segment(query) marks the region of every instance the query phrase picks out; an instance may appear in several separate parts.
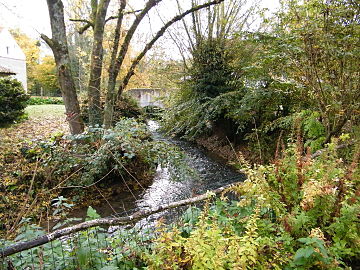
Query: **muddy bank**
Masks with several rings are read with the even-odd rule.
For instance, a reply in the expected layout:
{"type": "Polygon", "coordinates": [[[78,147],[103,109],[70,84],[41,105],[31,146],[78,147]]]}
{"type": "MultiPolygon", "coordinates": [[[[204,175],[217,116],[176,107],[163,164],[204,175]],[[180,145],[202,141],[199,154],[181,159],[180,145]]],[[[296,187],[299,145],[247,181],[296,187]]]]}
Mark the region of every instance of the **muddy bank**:
{"type": "Polygon", "coordinates": [[[239,163],[239,159],[242,157],[249,161],[254,162],[256,161],[256,157],[254,157],[254,153],[252,153],[244,143],[240,144],[236,144],[232,142],[225,136],[221,133],[214,133],[210,136],[202,136],[196,140],[196,144],[201,147],[204,148],[208,155],[222,163],[230,166],[235,169],[234,163],[239,163]]]}

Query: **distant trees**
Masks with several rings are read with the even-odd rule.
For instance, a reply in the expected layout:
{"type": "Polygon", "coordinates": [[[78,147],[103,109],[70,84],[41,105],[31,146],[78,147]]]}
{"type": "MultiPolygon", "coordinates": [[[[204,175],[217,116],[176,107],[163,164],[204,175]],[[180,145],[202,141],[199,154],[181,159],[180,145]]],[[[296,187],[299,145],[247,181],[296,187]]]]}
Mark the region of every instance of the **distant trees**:
{"type": "Polygon", "coordinates": [[[55,95],[59,95],[60,90],[56,74],[56,68],[55,63],[53,57],[48,55],[41,57],[40,50],[40,41],[32,38],[28,36],[24,33],[18,29],[14,29],[10,31],[25,54],[26,58],[27,70],[27,76],[29,92],[31,94],[38,95],[42,94],[51,96],[55,95]]]}
{"type": "Polygon", "coordinates": [[[32,90],[32,94],[36,91],[37,94],[41,93],[44,95],[52,96],[56,96],[61,95],[60,88],[57,76],[55,61],[53,56],[47,55],[42,57],[40,61],[36,66],[33,73],[34,75],[34,80],[35,84],[32,90]]]}
{"type": "MultiPolygon", "coordinates": [[[[241,140],[245,140],[255,149],[260,160],[265,148],[269,154],[264,160],[272,158],[279,137],[284,139],[294,131],[294,126],[303,131],[305,146],[311,146],[313,152],[323,147],[333,138],[344,132],[357,136],[360,122],[360,31],[360,6],[356,1],[334,0],[325,1],[315,0],[306,1],[284,1],[281,10],[270,20],[264,20],[260,23],[266,26],[259,30],[251,30],[244,28],[228,33],[221,44],[216,37],[222,30],[221,23],[233,20],[218,18],[227,14],[234,14],[226,11],[234,1],[224,2],[225,9],[220,5],[213,7],[216,11],[194,16],[191,22],[184,22],[192,57],[187,63],[188,71],[187,80],[180,91],[172,99],[174,107],[167,111],[166,126],[170,132],[192,139],[213,131],[214,124],[227,121],[231,124],[232,134],[241,140]],[[216,22],[221,22],[219,27],[216,22]]],[[[243,25],[251,24],[251,13],[246,13],[235,20],[238,25],[243,18],[243,25]]],[[[184,51],[185,46],[178,46],[184,51]]],[[[181,45],[178,38],[176,43],[181,45]]]]}

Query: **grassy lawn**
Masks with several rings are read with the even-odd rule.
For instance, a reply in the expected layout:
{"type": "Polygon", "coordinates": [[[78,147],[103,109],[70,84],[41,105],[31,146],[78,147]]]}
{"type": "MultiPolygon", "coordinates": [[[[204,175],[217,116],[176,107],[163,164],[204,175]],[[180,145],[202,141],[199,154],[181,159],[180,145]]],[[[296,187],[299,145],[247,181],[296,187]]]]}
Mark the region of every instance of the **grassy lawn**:
{"type": "Polygon", "coordinates": [[[45,139],[50,137],[56,133],[62,133],[67,134],[69,131],[68,123],[66,122],[65,109],[64,105],[30,105],[25,110],[28,115],[28,119],[24,121],[5,128],[0,128],[0,153],[14,147],[20,143],[28,141],[45,139]]]}
{"type": "Polygon", "coordinates": [[[57,117],[61,118],[64,117],[65,109],[64,105],[57,105],[51,104],[49,105],[30,105],[26,107],[25,111],[28,115],[29,119],[39,118],[43,118],[48,116],[57,117]]]}

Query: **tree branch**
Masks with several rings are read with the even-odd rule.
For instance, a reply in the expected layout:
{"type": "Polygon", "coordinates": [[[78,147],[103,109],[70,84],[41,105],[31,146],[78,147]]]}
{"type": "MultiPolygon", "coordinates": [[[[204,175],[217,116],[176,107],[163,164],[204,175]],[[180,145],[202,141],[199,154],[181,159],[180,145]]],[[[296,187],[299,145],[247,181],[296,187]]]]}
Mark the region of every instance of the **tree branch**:
{"type": "Polygon", "coordinates": [[[144,8],[139,15],[137,15],[134,21],[128,31],[124,39],[124,41],[120,49],[119,55],[118,55],[115,68],[117,74],[122,64],[126,54],[132,38],[138,26],[147,13],[156,5],[163,0],[148,0],[144,8]]]}
{"type": "Polygon", "coordinates": [[[54,41],[48,37],[48,36],[44,34],[40,34],[41,39],[43,39],[52,50],[54,46],[54,41]]]}
{"type": "Polygon", "coordinates": [[[91,21],[84,19],[70,19],[70,21],[77,22],[83,22],[88,24],[92,26],[93,26],[93,23],[91,21]]]}
{"type": "MultiPolygon", "coordinates": [[[[355,144],[356,142],[355,140],[351,140],[350,142],[342,144],[336,145],[335,150],[336,148],[336,150],[345,148],[355,144]]],[[[313,159],[320,156],[321,155],[329,149],[326,148],[322,148],[324,149],[317,150],[316,152],[311,155],[311,159],[313,159]]]]}
{"type": "Polygon", "coordinates": [[[90,20],[80,19],[70,19],[70,21],[77,22],[84,22],[85,24],[85,25],[81,27],[78,31],[79,34],[82,34],[91,27],[94,28],[94,26],[93,22],[89,21],[90,20]]]}
{"type": "Polygon", "coordinates": [[[127,85],[130,79],[134,74],[135,69],[138,64],[145,55],[152,47],[156,41],[160,38],[171,25],[185,17],[187,15],[193,13],[198,10],[208,7],[212,5],[218,4],[224,1],[225,0],[215,0],[204,4],[193,7],[184,12],[183,13],[176,16],[165,24],[156,34],[151,41],[147,44],[143,50],[136,58],[132,63],[132,64],[128,72],[123,79],[118,91],[119,95],[121,94],[123,90],[127,85]]]}
{"type": "MultiPolygon", "coordinates": [[[[138,12],[140,12],[143,10],[141,9],[138,10],[130,11],[123,12],[122,15],[122,16],[127,15],[134,14],[138,12]]],[[[105,21],[106,23],[111,20],[116,19],[120,16],[112,16],[108,17],[105,21]]]]}
{"type": "Polygon", "coordinates": [[[0,258],[3,258],[19,252],[43,245],[65,236],[94,227],[106,225],[112,226],[130,224],[140,220],[149,216],[156,213],[162,212],[166,210],[193,204],[208,199],[213,195],[210,194],[219,194],[228,190],[232,186],[242,182],[238,182],[233,184],[227,185],[198,196],[193,197],[189,199],[182,200],[175,202],[155,207],[151,209],[142,210],[138,211],[133,214],[129,216],[113,218],[102,218],[84,222],[73,226],[57,230],[51,233],[47,234],[26,242],[21,242],[5,248],[0,251],[0,258]]]}

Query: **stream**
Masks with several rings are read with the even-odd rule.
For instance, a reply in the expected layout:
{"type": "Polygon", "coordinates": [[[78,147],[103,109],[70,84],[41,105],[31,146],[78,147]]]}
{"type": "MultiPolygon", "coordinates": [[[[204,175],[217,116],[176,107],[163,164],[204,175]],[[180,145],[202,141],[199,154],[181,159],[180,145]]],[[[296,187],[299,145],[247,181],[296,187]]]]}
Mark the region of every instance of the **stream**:
{"type": "MultiPolygon", "coordinates": [[[[148,126],[153,136],[154,140],[164,141],[178,146],[186,155],[186,163],[199,175],[195,178],[191,178],[180,181],[174,181],[171,177],[168,168],[164,168],[158,167],[153,179],[153,183],[148,187],[141,190],[120,192],[107,201],[99,205],[93,207],[102,217],[113,216],[115,211],[117,216],[123,216],[128,215],[136,211],[165,204],[192,197],[195,195],[202,194],[209,190],[211,190],[236,182],[245,180],[245,175],[235,171],[210,155],[192,143],[177,139],[167,137],[157,131],[160,125],[155,121],[148,120],[148,126]]],[[[86,209],[77,209],[74,216],[83,218],[86,214],[86,209]]],[[[150,217],[150,220],[156,220],[166,213],[159,213],[150,217]]]]}

